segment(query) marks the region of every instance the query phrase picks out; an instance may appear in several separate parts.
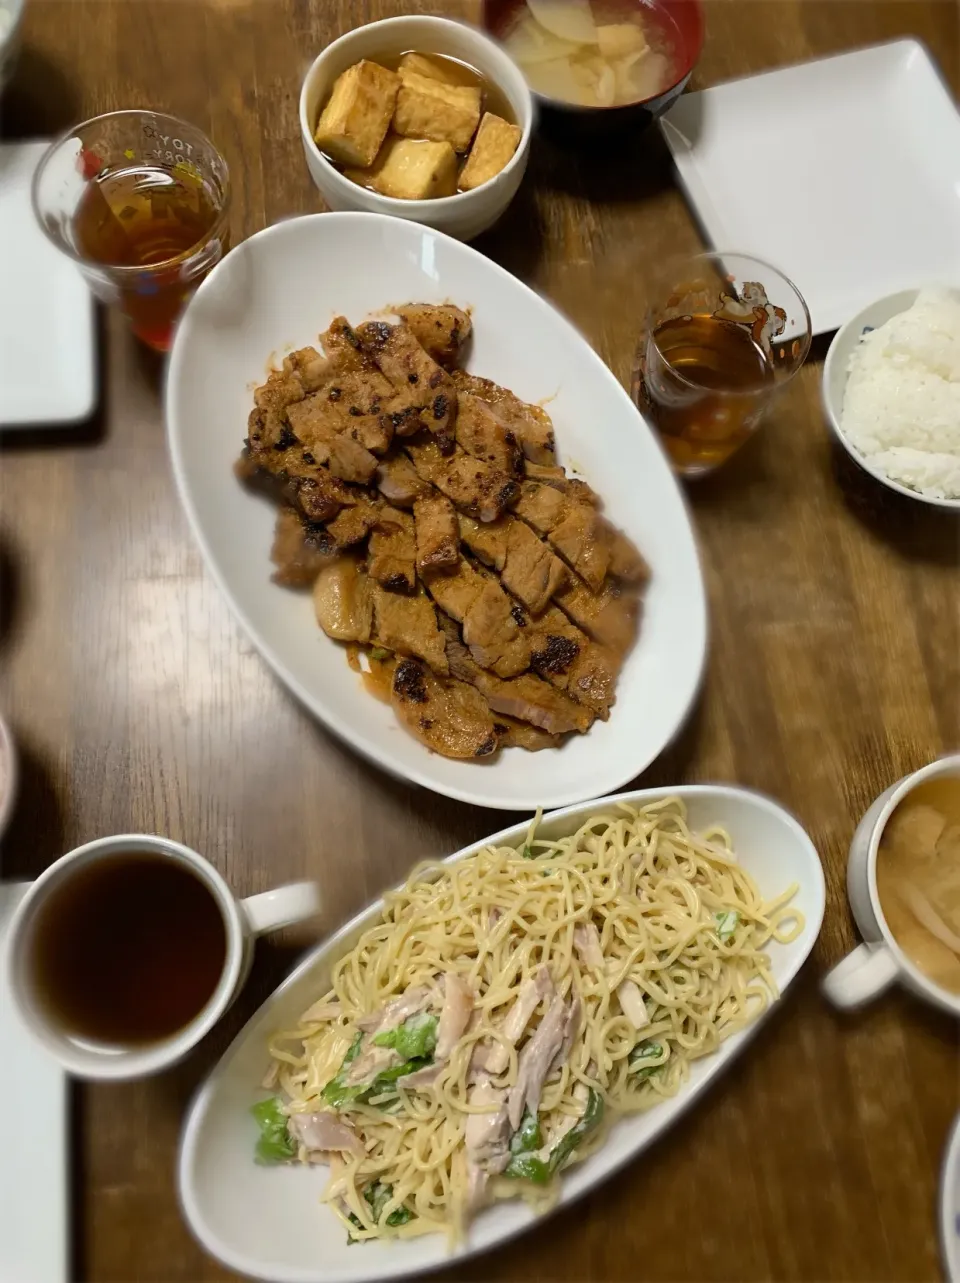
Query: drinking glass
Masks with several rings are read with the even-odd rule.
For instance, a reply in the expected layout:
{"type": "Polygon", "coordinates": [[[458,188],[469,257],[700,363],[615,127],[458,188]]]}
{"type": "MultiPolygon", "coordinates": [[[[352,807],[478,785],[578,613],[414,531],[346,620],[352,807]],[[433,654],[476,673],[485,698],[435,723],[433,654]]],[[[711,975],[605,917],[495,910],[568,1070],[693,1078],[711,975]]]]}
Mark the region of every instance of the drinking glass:
{"type": "Polygon", "coordinates": [[[139,337],[156,350],[168,350],[176,319],[195,288],[229,248],[230,185],[227,164],[204,134],[185,121],[148,110],[125,110],[102,115],[73,127],[53,143],[39,163],[33,182],[33,208],[42,229],[56,247],[76,262],[94,294],[105,302],[119,305],[139,337]]]}
{"type": "Polygon", "coordinates": [[[647,315],[638,351],[633,383],[634,399],[658,431],[676,472],[689,477],[704,475],[727,461],[756,430],[773,397],[795,376],[810,349],[811,333],[810,315],[800,292],[784,274],[766,262],[738,253],[714,252],[695,256],[667,269],[665,281],[647,315]]]}

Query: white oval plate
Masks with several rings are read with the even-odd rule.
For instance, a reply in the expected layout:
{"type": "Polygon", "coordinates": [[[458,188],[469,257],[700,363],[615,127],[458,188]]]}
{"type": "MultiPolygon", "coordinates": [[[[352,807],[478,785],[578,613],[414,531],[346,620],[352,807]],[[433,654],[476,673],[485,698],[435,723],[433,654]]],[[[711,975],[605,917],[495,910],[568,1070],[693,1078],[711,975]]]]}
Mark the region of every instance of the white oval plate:
{"type": "MultiPolygon", "coordinates": [[[[440,1235],[395,1242],[348,1246],[340,1221],[318,1200],[328,1178],[326,1167],[260,1167],[252,1159],[257,1130],[248,1108],[264,1094],[258,1086],[268,1068],[267,1038],[273,1031],[294,1024],[304,1008],[328,987],[332,965],[378,917],[383,903],[379,900],[309,954],[246,1025],[194,1099],[184,1126],[178,1170],[181,1205],[188,1224],[204,1248],[231,1269],[279,1283],[345,1283],[417,1275],[489,1249],[537,1223],[538,1217],[522,1201],[503,1202],[482,1212],[471,1227],[468,1240],[452,1255],[440,1235]]],[[[805,916],[804,930],[791,944],[769,946],[772,973],[783,994],[810,952],[819,932],[825,903],[824,879],[817,851],[799,823],[776,803],[760,794],[722,784],[645,790],[585,803],[546,817],[540,833],[547,838],[570,834],[589,816],[623,801],[636,805],[677,794],[685,800],[695,829],[719,822],[730,831],[740,861],[770,898],[797,882],[796,906],[805,916]]],[[[569,1204],[642,1152],[694,1103],[770,1014],[770,1007],[756,1023],[725,1041],[716,1054],[696,1062],[678,1095],[646,1113],[622,1119],[615,1124],[603,1148],[564,1175],[559,1206],[569,1204]]],[[[490,844],[519,844],[528,828],[523,822],[450,856],[455,862],[490,844]]]]}
{"type": "Polygon", "coordinates": [[[678,730],[695,695],[706,653],[706,605],[695,541],[681,492],[650,429],[612,374],[574,329],[537,295],[479,253],[443,235],[404,220],[374,214],[338,213],[297,218],[268,228],[241,244],[222,261],[196,294],[177,332],[167,378],[167,424],[176,485],[208,567],[253,641],[282,680],[327,727],[380,767],[442,794],[479,805],[515,810],[564,805],[623,787],[655,758],[678,730]],[[244,439],[254,384],[263,381],[270,356],[313,341],[339,311],[358,322],[372,312],[409,300],[454,301],[473,309],[475,338],[468,368],[502,383],[530,402],[549,398],[561,458],[597,488],[613,521],[627,531],[654,568],[639,640],[624,666],[611,719],[554,751],[508,750],[491,762],[457,762],[432,754],[398,724],[390,708],[366,693],[340,647],[322,634],[314,620],[310,597],[273,585],[269,558],[275,509],[240,486],[231,471],[244,439]]]}

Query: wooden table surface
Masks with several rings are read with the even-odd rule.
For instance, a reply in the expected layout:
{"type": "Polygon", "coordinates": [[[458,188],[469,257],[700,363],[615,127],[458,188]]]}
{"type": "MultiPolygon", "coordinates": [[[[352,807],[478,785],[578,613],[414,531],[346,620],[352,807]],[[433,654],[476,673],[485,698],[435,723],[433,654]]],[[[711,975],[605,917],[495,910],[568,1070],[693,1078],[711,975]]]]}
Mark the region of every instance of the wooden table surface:
{"type": "MultiPolygon", "coordinates": [[[[800,816],[822,855],[829,893],[825,923],[811,961],[775,1018],[703,1103],[642,1159],[571,1211],[455,1273],[468,1280],[919,1280],[939,1277],[935,1201],[941,1152],[958,1103],[957,1025],[896,992],[855,1018],[838,1018],[819,997],[819,979],[857,940],[844,892],[845,853],[859,815],[887,784],[957,744],[960,679],[957,522],[883,491],[832,448],[819,406],[821,344],[760,437],[722,473],[690,490],[711,604],[711,655],[703,697],[681,737],[642,778],[646,784],[726,779],[770,792],[800,816]]],[[[228,1019],[180,1069],[147,1083],[74,1089],[74,1277],[95,1280],[211,1280],[228,1276],[194,1244],[179,1216],[173,1175],[181,1116],[202,1075],[304,946],[400,878],[417,858],[445,853],[502,825],[506,817],[435,797],[382,776],[332,739],[279,687],[227,611],[191,540],[169,479],[159,389],[162,366],[134,343],[115,314],[102,317],[101,410],[88,428],[9,437],[0,474],[2,582],[2,698],[23,754],[23,792],[2,853],[4,876],[32,876],[65,850],[101,834],[137,830],[165,833],[205,852],[241,894],[307,875],[322,883],[323,921],[261,947],[250,985],[228,1019]]],[[[237,240],[281,217],[323,208],[303,164],[296,114],[300,75],[329,39],[358,23],[417,6],[377,0],[29,0],[23,60],[3,112],[5,136],[43,136],[106,109],[145,105],[177,113],[206,129],[225,152],[235,179],[237,240]]],[[[652,266],[668,252],[697,248],[698,235],[657,135],[649,136],[620,164],[564,156],[537,142],[525,188],[504,221],[478,247],[556,301],[626,382],[652,266]]],[[[909,33],[928,43],[955,95],[960,89],[960,27],[955,1],[711,0],[696,86],[909,33]]]]}

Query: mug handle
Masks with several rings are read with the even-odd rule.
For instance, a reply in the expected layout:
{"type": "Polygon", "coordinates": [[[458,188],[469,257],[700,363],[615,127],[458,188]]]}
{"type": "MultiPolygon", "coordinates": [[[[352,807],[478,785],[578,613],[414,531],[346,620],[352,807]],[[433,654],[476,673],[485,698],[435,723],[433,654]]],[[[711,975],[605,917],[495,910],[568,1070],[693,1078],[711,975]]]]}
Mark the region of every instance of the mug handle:
{"type": "Polygon", "coordinates": [[[321,906],[319,888],[316,882],[305,881],[286,885],[243,899],[238,906],[249,934],[255,937],[288,926],[319,913],[321,906]]]}
{"type": "Polygon", "coordinates": [[[822,982],[823,994],[836,1006],[843,1009],[855,1007],[873,999],[887,989],[899,975],[899,968],[891,950],[883,943],[861,943],[826,975],[822,982]]]}

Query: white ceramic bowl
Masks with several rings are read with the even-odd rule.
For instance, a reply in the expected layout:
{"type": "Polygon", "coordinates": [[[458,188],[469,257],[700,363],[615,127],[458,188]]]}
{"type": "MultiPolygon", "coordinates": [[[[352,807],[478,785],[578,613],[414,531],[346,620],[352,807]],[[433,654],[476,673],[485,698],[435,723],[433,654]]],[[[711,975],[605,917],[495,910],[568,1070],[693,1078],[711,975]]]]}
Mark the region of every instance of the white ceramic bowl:
{"type": "Polygon", "coordinates": [[[307,164],[314,182],[331,208],[389,214],[421,223],[463,240],[471,240],[494,224],[512,202],[527,167],[534,117],[533,99],[522,73],[496,42],[476,28],[444,18],[429,16],[402,16],[383,20],[357,28],[334,41],[315,59],[303,82],[299,106],[301,133],[307,164]],[[411,51],[449,55],[467,63],[500,88],[510,103],[523,134],[516,152],[504,169],[485,185],[470,191],[430,200],[409,201],[386,197],[352,183],[325,158],[312,137],[321,111],[338,75],[360,60],[411,51]]]}
{"type": "Polygon", "coordinates": [[[923,494],[891,478],[871,465],[849,440],[842,430],[841,419],[850,358],[865,331],[877,328],[912,306],[918,294],[919,289],[911,289],[883,297],[862,310],[837,331],[828,350],[822,376],[822,397],[826,419],[837,440],[853,460],[865,471],[886,487],[921,503],[936,507],[960,511],[960,499],[939,498],[923,494]]]}
{"type": "Polygon", "coordinates": [[[943,1160],[940,1188],[940,1231],[942,1255],[947,1283],[960,1283],[960,1115],[958,1115],[951,1130],[943,1160]]]}
{"type": "Polygon", "coordinates": [[[221,261],[194,296],[178,329],[167,375],[167,422],[175,482],[207,564],[241,623],[284,683],[332,730],[383,770],[471,804],[515,810],[562,806],[628,786],[676,734],[697,691],[707,648],[705,596],[695,538],[681,491],[654,434],[614,376],[579,334],[550,305],[484,255],[441,234],[410,222],[372,214],[328,213],[284,221],[247,239],[221,261]],[[467,368],[509,387],[526,401],[547,403],[555,427],[559,458],[597,489],[609,518],[633,539],[652,568],[638,640],[623,665],[611,717],[556,749],[532,753],[510,748],[489,761],[454,761],[432,753],[400,726],[390,707],[369,695],[349,668],[342,647],[319,631],[309,596],[274,585],[269,555],[277,509],[239,484],[232,469],[244,439],[254,385],[263,381],[267,360],[311,342],[338,312],[357,322],[371,313],[411,299],[428,302],[450,300],[471,309],[474,329],[467,368]]]}
{"type": "MultiPolygon", "coordinates": [[[[482,1212],[457,1250],[449,1255],[444,1239],[434,1235],[383,1244],[348,1245],[339,1220],[317,1201],[329,1177],[327,1167],[257,1167],[252,1158],[256,1129],[248,1108],[264,1094],[258,1086],[268,1066],[267,1035],[290,1024],[328,986],[331,966],[378,916],[382,902],[376,902],[306,957],[240,1033],[193,1101],[184,1126],[178,1170],[181,1205],[188,1224],[205,1249],[231,1269],[278,1283],[358,1283],[362,1280],[399,1278],[458,1263],[538,1224],[538,1216],[522,1201],[502,1202],[482,1212]]],[[[755,878],[763,894],[770,897],[797,883],[794,905],[805,915],[805,925],[794,942],[769,945],[772,976],[783,995],[810,953],[820,929],[825,901],[824,874],[815,848],[800,824],[772,799],[731,785],[703,785],[645,790],[585,803],[544,818],[540,833],[547,838],[571,834],[589,817],[622,801],[639,806],[673,794],[683,797],[694,829],[720,823],[730,832],[740,864],[755,878]]],[[[649,1111],[617,1120],[602,1149],[564,1175],[557,1207],[564,1208],[642,1153],[703,1095],[713,1080],[737,1057],[774,1009],[774,1003],[755,1023],[723,1043],[717,1053],[696,1061],[678,1094],[649,1111]]],[[[514,845],[524,840],[527,823],[508,828],[450,857],[456,862],[489,844],[514,845]]]]}

